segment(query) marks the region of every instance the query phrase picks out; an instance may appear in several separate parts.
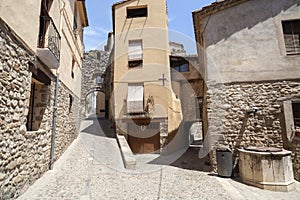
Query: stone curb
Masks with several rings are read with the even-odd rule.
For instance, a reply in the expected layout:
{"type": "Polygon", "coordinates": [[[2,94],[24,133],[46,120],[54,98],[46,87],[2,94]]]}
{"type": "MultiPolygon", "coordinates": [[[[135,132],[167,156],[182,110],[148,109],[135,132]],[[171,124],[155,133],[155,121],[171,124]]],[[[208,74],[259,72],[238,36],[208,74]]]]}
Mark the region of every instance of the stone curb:
{"type": "Polygon", "coordinates": [[[128,169],[134,170],[136,167],[136,160],[127,142],[125,137],[122,135],[117,135],[117,141],[120,148],[121,153],[125,168],[128,169]]]}

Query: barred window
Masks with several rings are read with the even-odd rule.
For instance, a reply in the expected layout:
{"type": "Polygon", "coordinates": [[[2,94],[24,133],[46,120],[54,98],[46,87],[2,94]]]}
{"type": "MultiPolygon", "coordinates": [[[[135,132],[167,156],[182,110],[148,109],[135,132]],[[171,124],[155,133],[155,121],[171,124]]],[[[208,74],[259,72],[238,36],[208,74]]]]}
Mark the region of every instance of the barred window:
{"type": "Polygon", "coordinates": [[[292,102],[293,117],[294,119],[294,126],[300,128],[300,102],[292,102]]]}
{"type": "Polygon", "coordinates": [[[286,53],[287,55],[300,54],[300,20],[292,20],[288,21],[282,21],[283,32],[284,36],[285,45],[286,49],[286,53]]]}
{"type": "Polygon", "coordinates": [[[288,140],[291,141],[296,137],[299,137],[300,135],[300,100],[293,100],[291,101],[284,101],[283,104],[283,109],[285,125],[285,129],[286,135],[288,140]]]}

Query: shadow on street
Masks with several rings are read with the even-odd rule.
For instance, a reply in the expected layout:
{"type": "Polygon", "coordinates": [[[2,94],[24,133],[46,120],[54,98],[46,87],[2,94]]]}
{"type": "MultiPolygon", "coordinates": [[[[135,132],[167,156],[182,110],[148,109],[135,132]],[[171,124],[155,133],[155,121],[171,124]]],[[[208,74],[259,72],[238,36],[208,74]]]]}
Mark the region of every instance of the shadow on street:
{"type": "Polygon", "coordinates": [[[109,120],[105,118],[101,118],[93,117],[92,116],[85,119],[86,120],[92,120],[93,122],[94,123],[81,131],[92,135],[105,137],[112,138],[116,138],[116,135],[115,130],[113,124],[109,120]],[[100,130],[98,129],[102,129],[102,131],[100,130]]]}

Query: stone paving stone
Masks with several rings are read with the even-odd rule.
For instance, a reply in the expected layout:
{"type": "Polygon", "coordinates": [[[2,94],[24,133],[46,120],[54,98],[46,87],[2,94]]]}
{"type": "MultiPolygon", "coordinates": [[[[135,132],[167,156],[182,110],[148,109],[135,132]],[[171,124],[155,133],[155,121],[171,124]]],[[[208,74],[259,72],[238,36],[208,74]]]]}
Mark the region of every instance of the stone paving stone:
{"type": "MultiPolygon", "coordinates": [[[[157,155],[136,156],[139,163],[137,170],[126,170],[123,165],[121,156],[119,151],[115,152],[105,148],[115,148],[117,142],[111,138],[100,136],[96,137],[92,134],[87,134],[82,132],[79,136],[62,156],[54,165],[54,170],[46,172],[43,177],[34,183],[19,199],[23,200],[48,199],[80,199],[85,200],[128,199],[132,200],[149,199],[160,199],[165,200],[172,199],[205,199],[210,200],[261,199],[300,199],[299,187],[293,193],[282,193],[267,191],[242,184],[231,179],[225,179],[214,176],[206,172],[185,169],[178,167],[163,165],[158,165],[146,164],[150,160],[157,157],[157,155]]],[[[95,123],[87,121],[81,124],[85,127],[95,123]]],[[[101,131],[98,126],[96,129],[101,131]]]]}

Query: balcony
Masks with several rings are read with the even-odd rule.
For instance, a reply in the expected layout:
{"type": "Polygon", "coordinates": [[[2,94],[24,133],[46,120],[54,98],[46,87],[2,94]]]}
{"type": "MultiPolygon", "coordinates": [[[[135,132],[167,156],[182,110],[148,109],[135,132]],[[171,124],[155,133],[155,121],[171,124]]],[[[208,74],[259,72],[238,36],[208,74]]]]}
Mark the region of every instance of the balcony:
{"type": "Polygon", "coordinates": [[[59,33],[51,17],[45,16],[40,16],[40,32],[39,36],[38,41],[37,55],[39,59],[51,69],[56,69],[59,67],[60,57],[60,44],[61,38],[59,33]]]}

